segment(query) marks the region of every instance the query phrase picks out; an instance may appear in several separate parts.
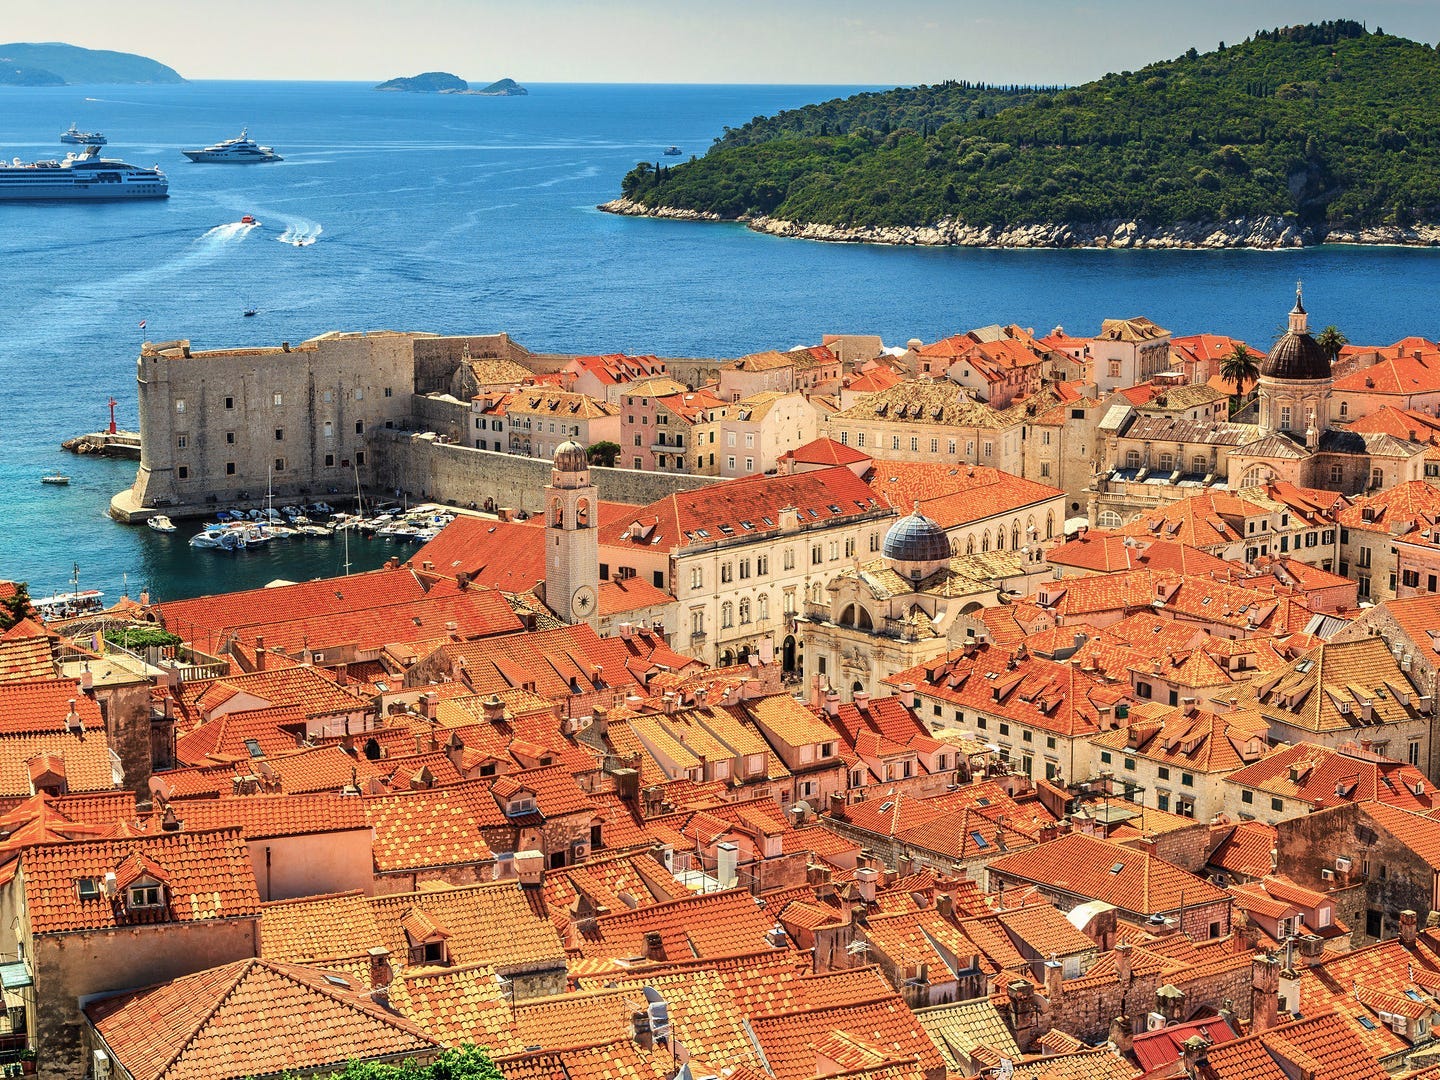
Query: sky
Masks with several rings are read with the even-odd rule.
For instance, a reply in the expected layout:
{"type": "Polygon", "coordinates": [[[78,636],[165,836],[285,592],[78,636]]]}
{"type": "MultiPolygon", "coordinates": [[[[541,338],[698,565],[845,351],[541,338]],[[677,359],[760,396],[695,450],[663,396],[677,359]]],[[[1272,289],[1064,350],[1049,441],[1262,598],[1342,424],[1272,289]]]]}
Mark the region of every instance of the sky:
{"type": "Polygon", "coordinates": [[[510,76],[521,82],[778,83],[845,85],[911,85],[958,78],[989,82],[1075,83],[1156,60],[1243,39],[1257,28],[1347,16],[1432,45],[1440,40],[1440,3],[1435,0],[1310,0],[987,0],[608,0],[258,0],[221,4],[208,0],[149,0],[128,5],[102,0],[9,5],[0,32],[10,41],[57,41],[149,55],[193,79],[376,80],[440,69],[479,83],[510,76]]]}

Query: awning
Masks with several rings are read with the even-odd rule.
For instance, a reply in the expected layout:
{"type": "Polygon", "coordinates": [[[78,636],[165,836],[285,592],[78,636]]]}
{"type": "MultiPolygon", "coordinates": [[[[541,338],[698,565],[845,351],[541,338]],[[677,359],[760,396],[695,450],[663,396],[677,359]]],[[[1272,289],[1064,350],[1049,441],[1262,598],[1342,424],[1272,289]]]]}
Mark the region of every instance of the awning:
{"type": "Polygon", "coordinates": [[[18,962],[0,963],[0,985],[6,990],[13,990],[33,986],[33,977],[26,963],[21,961],[18,962]]]}

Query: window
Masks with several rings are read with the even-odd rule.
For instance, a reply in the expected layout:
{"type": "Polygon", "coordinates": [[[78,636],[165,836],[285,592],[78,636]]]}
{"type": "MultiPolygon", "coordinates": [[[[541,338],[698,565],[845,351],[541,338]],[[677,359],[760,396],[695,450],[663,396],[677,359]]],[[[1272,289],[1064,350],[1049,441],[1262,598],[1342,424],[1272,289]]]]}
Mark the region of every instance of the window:
{"type": "Polygon", "coordinates": [[[1056,749],[1056,738],[1053,736],[1046,736],[1046,748],[1052,750],[1056,749]]]}
{"type": "Polygon", "coordinates": [[[1282,431],[1290,431],[1292,427],[1292,410],[1290,406],[1282,406],[1280,410],[1280,422],[1279,426],[1282,431]]]}
{"type": "Polygon", "coordinates": [[[744,444],[746,448],[753,448],[755,444],[755,437],[753,433],[745,433],[745,440],[744,444]]]}
{"type": "Polygon", "coordinates": [[[1172,454],[1168,452],[1164,452],[1158,455],[1158,467],[1160,472],[1165,473],[1173,472],[1174,466],[1174,458],[1172,454]]]}
{"type": "Polygon", "coordinates": [[[751,604],[749,598],[742,598],[739,604],[739,621],[742,625],[750,623],[751,619],[751,604]]]}
{"type": "Polygon", "coordinates": [[[918,437],[912,436],[910,439],[910,450],[915,453],[919,448],[918,441],[918,437]]]}
{"type": "Polygon", "coordinates": [[[812,545],[812,565],[818,565],[822,563],[823,559],[823,554],[822,547],[818,544],[812,545]]]}
{"type": "Polygon", "coordinates": [[[1139,451],[1135,449],[1131,449],[1126,451],[1126,469],[1139,469],[1141,464],[1141,456],[1139,451]]]}
{"type": "Polygon", "coordinates": [[[724,602],[721,607],[720,618],[720,625],[721,629],[731,628],[734,624],[734,609],[733,604],[729,602],[724,602]]]}
{"type": "Polygon", "coordinates": [[[690,588],[696,589],[703,587],[703,567],[697,566],[691,568],[690,577],[690,588]]]}
{"type": "Polygon", "coordinates": [[[938,438],[931,438],[929,445],[930,454],[937,454],[939,451],[939,442],[938,438]]]}
{"type": "Polygon", "coordinates": [[[782,558],[782,565],[784,570],[793,570],[795,567],[795,554],[793,549],[789,548],[784,550],[782,558]]]}
{"type": "Polygon", "coordinates": [[[272,395],[272,404],[277,407],[283,406],[283,393],[277,392],[272,395]]]}
{"type": "Polygon", "coordinates": [[[704,629],[704,613],[701,611],[693,611],[691,614],[691,630],[692,636],[703,636],[705,632],[704,629]]]}
{"type": "Polygon", "coordinates": [[[234,407],[234,398],[230,396],[224,397],[224,408],[231,411],[234,407]]]}
{"type": "Polygon", "coordinates": [[[1243,790],[1241,796],[1242,803],[1248,804],[1252,804],[1254,800],[1254,793],[1250,790],[1243,790]]]}
{"type": "Polygon", "coordinates": [[[999,726],[999,733],[1003,736],[1008,736],[1010,732],[1009,723],[1001,722],[999,726]]]}
{"type": "Polygon", "coordinates": [[[1048,462],[1042,462],[1040,465],[1040,476],[1043,478],[1049,478],[1051,475],[1051,464],[1048,462]]]}
{"type": "Polygon", "coordinates": [[[225,441],[227,445],[234,445],[236,442],[236,433],[233,431],[227,431],[225,434],[225,441]]]}
{"type": "Polygon", "coordinates": [[[162,888],[158,883],[142,882],[131,886],[129,890],[129,907],[133,909],[138,908],[156,908],[162,906],[163,894],[162,888]]]}
{"type": "Polygon", "coordinates": [[[1136,767],[1136,759],[1132,757],[1126,757],[1124,760],[1124,768],[1128,771],[1135,771],[1136,767]]]}
{"type": "Polygon", "coordinates": [[[756,557],[756,572],[757,576],[763,577],[768,574],[768,555],[760,555],[756,557]]]}
{"type": "Polygon", "coordinates": [[[1108,751],[1102,751],[1100,754],[1100,759],[1103,764],[1110,764],[1112,761],[1112,754],[1108,751]]]}
{"type": "Polygon", "coordinates": [[[1275,811],[1284,811],[1284,803],[1283,799],[1273,796],[1270,802],[1271,809],[1275,811]]]}
{"type": "Polygon", "coordinates": [[[733,575],[733,568],[731,563],[725,562],[720,565],[720,579],[721,583],[727,583],[732,581],[733,575]]]}
{"type": "Polygon", "coordinates": [[[738,565],[740,579],[748,579],[751,575],[750,570],[751,564],[749,558],[741,558],[738,565]]]}
{"type": "Polygon", "coordinates": [[[225,463],[225,475],[232,476],[236,474],[236,463],[232,461],[225,463]]]}
{"type": "Polygon", "coordinates": [[[363,389],[357,388],[354,392],[354,399],[358,401],[363,399],[364,392],[363,389]]]}
{"type": "Polygon", "coordinates": [[[856,437],[857,441],[856,445],[863,448],[866,444],[866,436],[864,432],[858,432],[856,437]]]}
{"type": "Polygon", "coordinates": [[[1181,772],[1181,784],[1184,786],[1194,787],[1194,779],[1193,774],[1181,772]]]}
{"type": "Polygon", "coordinates": [[[1160,766],[1157,771],[1158,779],[1167,780],[1170,778],[1170,771],[1168,767],[1160,766]]]}
{"type": "Polygon", "coordinates": [[[355,434],[364,434],[364,420],[356,420],[354,427],[355,434]]]}
{"type": "Polygon", "coordinates": [[[1169,811],[1170,807],[1170,795],[1160,792],[1157,796],[1157,808],[1162,811],[1169,811]]]}
{"type": "Polygon", "coordinates": [[[284,428],[275,428],[275,437],[276,441],[283,441],[284,435],[284,428]]]}
{"type": "Polygon", "coordinates": [[[736,457],[732,455],[727,457],[727,468],[733,470],[735,469],[736,463],[736,457]]]}
{"type": "Polygon", "coordinates": [[[357,451],[355,455],[355,459],[357,466],[363,466],[366,462],[366,456],[364,451],[357,451]]]}
{"type": "Polygon", "coordinates": [[[947,441],[947,453],[953,457],[956,453],[957,447],[956,440],[952,439],[947,441]]]}
{"type": "Polygon", "coordinates": [[[1343,482],[1343,467],[1338,464],[1331,464],[1329,472],[1329,479],[1332,484],[1339,484],[1343,482]]]}
{"type": "Polygon", "coordinates": [[[285,470],[285,458],[275,458],[273,464],[274,471],[281,472],[285,470]]]}
{"type": "Polygon", "coordinates": [[[324,457],[324,466],[328,468],[330,467],[334,467],[335,463],[335,458],[333,454],[326,454],[324,457]]]}
{"type": "Polygon", "coordinates": [[[179,465],[177,468],[177,478],[183,480],[188,479],[189,473],[189,468],[185,465],[179,465]]]}
{"type": "Polygon", "coordinates": [[[754,472],[754,459],[750,457],[745,457],[745,470],[747,474],[754,472]]]}

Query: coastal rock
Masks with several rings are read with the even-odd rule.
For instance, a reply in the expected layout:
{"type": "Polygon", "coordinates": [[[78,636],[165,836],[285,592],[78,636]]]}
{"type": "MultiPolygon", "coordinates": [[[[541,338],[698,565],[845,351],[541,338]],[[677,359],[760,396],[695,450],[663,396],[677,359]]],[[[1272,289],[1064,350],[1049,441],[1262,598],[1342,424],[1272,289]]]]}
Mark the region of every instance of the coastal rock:
{"type": "Polygon", "coordinates": [[[653,208],[625,198],[620,198],[600,205],[596,208],[604,212],[625,216],[643,216],[679,220],[702,221],[720,221],[725,220],[721,215],[671,207],[659,207],[653,208]]]}

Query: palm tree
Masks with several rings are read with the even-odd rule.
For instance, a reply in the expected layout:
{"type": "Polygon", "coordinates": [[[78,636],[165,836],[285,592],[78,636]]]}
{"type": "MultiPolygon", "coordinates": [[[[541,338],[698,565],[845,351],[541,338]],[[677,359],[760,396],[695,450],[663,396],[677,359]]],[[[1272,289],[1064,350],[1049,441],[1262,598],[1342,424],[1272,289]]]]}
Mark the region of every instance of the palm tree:
{"type": "Polygon", "coordinates": [[[1220,367],[1221,380],[1235,384],[1235,392],[1232,398],[1231,416],[1239,411],[1240,398],[1246,383],[1252,383],[1258,378],[1259,368],[1254,356],[1244,344],[1236,343],[1229,354],[1222,359],[1220,367]]]}
{"type": "Polygon", "coordinates": [[[1332,364],[1338,359],[1342,347],[1348,344],[1348,338],[1333,324],[1325,327],[1316,337],[1316,342],[1325,352],[1332,364]]]}

